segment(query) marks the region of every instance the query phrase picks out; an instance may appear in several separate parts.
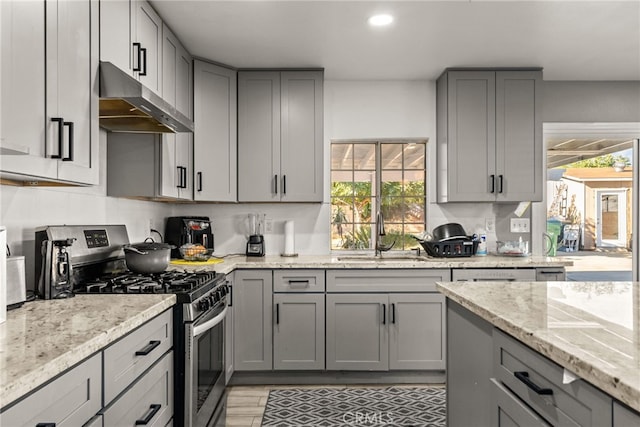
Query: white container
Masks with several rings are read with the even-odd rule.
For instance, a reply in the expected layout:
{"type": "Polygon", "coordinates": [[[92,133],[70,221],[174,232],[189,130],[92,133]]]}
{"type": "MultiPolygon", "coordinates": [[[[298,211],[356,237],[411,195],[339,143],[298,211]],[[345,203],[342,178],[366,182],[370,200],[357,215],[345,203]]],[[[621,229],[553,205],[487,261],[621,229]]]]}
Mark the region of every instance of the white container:
{"type": "Polygon", "coordinates": [[[4,226],[0,226],[0,323],[6,322],[6,288],[7,290],[6,281],[6,229],[4,226]]]}

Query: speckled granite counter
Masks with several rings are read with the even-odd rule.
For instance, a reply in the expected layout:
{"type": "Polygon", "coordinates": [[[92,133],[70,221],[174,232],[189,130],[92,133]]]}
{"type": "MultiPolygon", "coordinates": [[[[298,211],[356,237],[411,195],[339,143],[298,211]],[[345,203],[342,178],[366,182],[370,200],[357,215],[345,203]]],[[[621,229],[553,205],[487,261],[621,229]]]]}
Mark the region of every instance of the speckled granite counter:
{"type": "Polygon", "coordinates": [[[175,295],[79,295],[73,298],[61,300],[40,300],[27,303],[20,309],[9,311],[6,322],[0,325],[0,408],[8,404],[113,342],[175,304],[175,295]]]}
{"type": "MultiPolygon", "coordinates": [[[[538,256],[522,257],[479,256],[459,258],[446,258],[418,257],[414,259],[393,259],[394,254],[386,254],[379,258],[353,255],[303,255],[296,257],[269,256],[261,257],[229,256],[222,263],[198,266],[194,268],[212,270],[225,274],[237,269],[280,269],[284,268],[317,269],[345,269],[428,268],[434,269],[443,268],[515,268],[558,267],[573,265],[572,261],[563,258],[538,256]]],[[[170,266],[174,268],[181,268],[184,266],[170,266]]]]}
{"type": "Polygon", "coordinates": [[[640,412],[640,282],[491,282],[459,283],[437,283],[437,289],[449,298],[510,335],[634,409],[640,412]]]}

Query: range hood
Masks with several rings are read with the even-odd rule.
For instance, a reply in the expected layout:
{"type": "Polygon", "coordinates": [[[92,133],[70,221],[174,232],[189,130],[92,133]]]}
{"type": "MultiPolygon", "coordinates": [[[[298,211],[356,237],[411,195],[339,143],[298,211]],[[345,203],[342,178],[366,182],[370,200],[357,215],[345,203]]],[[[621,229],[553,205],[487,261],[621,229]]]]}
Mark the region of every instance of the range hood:
{"type": "Polygon", "coordinates": [[[101,127],[114,132],[141,133],[162,133],[193,132],[193,122],[156,94],[144,86],[138,81],[111,63],[100,61],[100,89],[99,112],[99,123],[101,127]]]}

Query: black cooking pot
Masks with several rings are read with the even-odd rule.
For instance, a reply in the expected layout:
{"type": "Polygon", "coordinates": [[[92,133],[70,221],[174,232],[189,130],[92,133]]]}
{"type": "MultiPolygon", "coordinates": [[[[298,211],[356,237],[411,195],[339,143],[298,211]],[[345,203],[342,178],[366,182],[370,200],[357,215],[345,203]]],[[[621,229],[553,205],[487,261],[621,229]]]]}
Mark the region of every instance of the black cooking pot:
{"type": "Polygon", "coordinates": [[[437,242],[442,241],[461,238],[468,238],[464,229],[460,224],[456,223],[447,223],[434,228],[433,233],[432,231],[433,241],[437,242]]]}
{"type": "Polygon", "coordinates": [[[133,272],[146,274],[153,273],[159,273],[165,271],[169,264],[171,251],[175,246],[165,243],[157,243],[151,238],[147,238],[143,243],[128,244],[123,246],[127,268],[133,272]]]}

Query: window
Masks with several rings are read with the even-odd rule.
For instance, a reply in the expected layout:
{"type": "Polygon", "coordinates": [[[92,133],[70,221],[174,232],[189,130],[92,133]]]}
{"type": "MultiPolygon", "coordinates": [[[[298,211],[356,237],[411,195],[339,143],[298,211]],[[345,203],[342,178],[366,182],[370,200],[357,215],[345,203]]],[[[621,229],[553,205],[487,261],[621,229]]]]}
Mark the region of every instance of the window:
{"type": "Polygon", "coordinates": [[[393,250],[406,250],[420,246],[411,236],[425,231],[426,193],[426,140],[393,140],[375,141],[365,140],[363,141],[333,141],[331,145],[331,250],[354,250],[373,249],[375,244],[376,220],[379,210],[383,215],[386,234],[381,240],[382,245],[388,245],[394,242],[393,250]]]}

